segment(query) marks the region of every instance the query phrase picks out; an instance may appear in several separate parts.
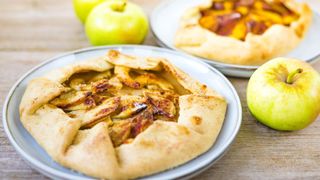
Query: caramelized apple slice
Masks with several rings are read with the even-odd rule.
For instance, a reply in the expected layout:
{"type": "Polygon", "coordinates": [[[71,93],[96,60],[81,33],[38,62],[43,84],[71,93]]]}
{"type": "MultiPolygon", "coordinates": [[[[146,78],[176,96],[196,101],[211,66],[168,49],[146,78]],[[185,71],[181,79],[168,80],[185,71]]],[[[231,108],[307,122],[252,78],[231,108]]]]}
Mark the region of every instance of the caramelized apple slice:
{"type": "Polygon", "coordinates": [[[129,87],[137,89],[141,88],[140,84],[132,79],[129,74],[130,70],[130,68],[122,66],[115,66],[114,71],[114,72],[121,82],[129,87]]]}
{"type": "Polygon", "coordinates": [[[116,77],[111,77],[113,78],[109,79],[109,84],[113,86],[114,90],[120,90],[122,88],[122,84],[120,80],[116,77]]]}
{"type": "Polygon", "coordinates": [[[260,21],[261,20],[266,21],[270,21],[275,24],[282,24],[282,17],[278,14],[273,12],[267,11],[262,11],[264,10],[258,11],[254,10],[253,9],[252,14],[256,14],[260,21]]]}
{"type": "Polygon", "coordinates": [[[106,117],[105,117],[95,121],[92,121],[92,122],[81,127],[81,129],[87,129],[91,128],[97,124],[101,122],[105,122],[107,123],[109,127],[113,125],[113,122],[109,116],[108,116],[106,117]]]}
{"type": "Polygon", "coordinates": [[[84,117],[81,117],[82,121],[82,126],[85,126],[94,122],[95,121],[99,120],[108,116],[117,109],[120,103],[120,97],[113,97],[115,98],[110,98],[108,99],[98,106],[97,106],[94,108],[87,111],[84,117]]]}
{"type": "Polygon", "coordinates": [[[170,119],[174,118],[176,114],[176,105],[178,105],[178,96],[173,93],[169,91],[158,92],[148,91],[144,91],[144,95],[148,98],[148,100],[153,107],[154,113],[154,114],[164,116],[170,119]]]}
{"type": "Polygon", "coordinates": [[[88,83],[93,82],[94,82],[105,79],[109,79],[112,75],[111,71],[109,70],[107,71],[105,71],[101,73],[99,73],[91,78],[88,82],[88,83]]]}
{"type": "Polygon", "coordinates": [[[155,114],[164,116],[171,119],[172,118],[174,118],[176,114],[176,108],[173,102],[167,99],[166,99],[159,97],[157,98],[150,98],[151,103],[154,107],[154,112],[155,114]]]}
{"type": "Polygon", "coordinates": [[[215,31],[218,29],[218,24],[216,16],[205,16],[203,17],[199,20],[199,24],[203,27],[210,30],[214,32],[215,31]]]}
{"type": "Polygon", "coordinates": [[[92,88],[92,92],[95,93],[100,93],[109,89],[113,88],[113,85],[110,84],[108,79],[104,79],[94,82],[91,84],[92,88]]]}
{"type": "Polygon", "coordinates": [[[78,118],[84,116],[86,112],[86,110],[75,110],[77,111],[73,111],[67,112],[67,115],[72,118],[78,118]]]}
{"type": "Polygon", "coordinates": [[[147,85],[156,85],[160,87],[161,89],[166,90],[172,90],[175,88],[172,85],[163,79],[153,74],[149,73],[145,73],[140,75],[134,80],[139,83],[141,87],[143,87],[147,85]]]}
{"type": "Polygon", "coordinates": [[[267,27],[264,23],[251,20],[250,20],[246,23],[247,31],[252,33],[255,34],[262,34],[267,28],[267,27]]]}
{"type": "Polygon", "coordinates": [[[175,104],[178,105],[178,101],[179,95],[175,93],[172,91],[158,91],[148,90],[144,90],[143,95],[148,98],[148,97],[150,98],[157,99],[159,97],[170,100],[171,101],[175,104]]]}
{"type": "Polygon", "coordinates": [[[264,33],[266,29],[274,24],[282,24],[288,26],[299,18],[297,14],[291,10],[281,1],[255,0],[213,0],[211,7],[200,11],[201,17],[199,20],[199,24],[203,27],[219,35],[233,37],[237,39],[244,40],[248,32],[255,34],[260,34],[264,33]]]}
{"type": "Polygon", "coordinates": [[[63,108],[66,111],[72,111],[83,110],[87,110],[92,108],[96,106],[95,100],[94,100],[92,96],[89,96],[84,99],[84,100],[74,104],[68,106],[63,108]]]}
{"type": "Polygon", "coordinates": [[[147,104],[143,103],[135,102],[135,103],[122,107],[122,111],[117,115],[111,117],[114,119],[123,119],[131,117],[136,114],[142,111],[147,108],[147,104]]]}
{"type": "Polygon", "coordinates": [[[224,4],[224,9],[227,10],[233,10],[234,6],[234,3],[232,2],[233,0],[229,1],[226,1],[222,4],[224,4]]]}
{"type": "Polygon", "coordinates": [[[241,18],[242,16],[241,14],[237,12],[235,12],[221,16],[218,16],[219,23],[220,25],[217,31],[217,34],[222,35],[229,35],[233,32],[232,31],[241,18]]]}
{"type": "Polygon", "coordinates": [[[201,11],[202,16],[204,17],[211,16],[209,17],[214,17],[223,15],[228,14],[234,12],[230,9],[231,10],[216,10],[209,9],[201,11]]]}
{"type": "Polygon", "coordinates": [[[141,103],[146,101],[146,98],[142,97],[138,95],[123,95],[121,98],[120,102],[120,106],[122,107],[127,106],[136,102],[140,102],[141,103]]]}
{"type": "Polygon", "coordinates": [[[70,87],[75,90],[80,91],[90,91],[91,87],[90,85],[86,84],[85,80],[81,78],[75,78],[71,80],[69,84],[70,87]]]}
{"type": "Polygon", "coordinates": [[[131,124],[130,120],[122,120],[120,121],[115,121],[111,127],[109,129],[109,134],[112,141],[115,147],[117,147],[124,143],[130,136],[131,130],[131,124]]]}
{"type": "Polygon", "coordinates": [[[230,36],[235,38],[237,39],[244,40],[246,36],[247,32],[247,28],[245,23],[243,19],[242,21],[241,21],[238,23],[237,24],[234,28],[230,36]]]}
{"type": "Polygon", "coordinates": [[[223,2],[212,2],[212,8],[215,10],[224,10],[225,8],[225,6],[223,2]]]}
{"type": "Polygon", "coordinates": [[[65,108],[73,105],[82,101],[87,97],[91,95],[92,94],[88,91],[75,91],[73,90],[66,93],[62,94],[57,98],[56,98],[50,102],[52,104],[58,107],[65,108]]]}
{"type": "Polygon", "coordinates": [[[290,24],[298,19],[298,16],[296,15],[287,15],[283,16],[283,17],[282,21],[283,19],[283,24],[287,25],[291,25],[290,24]]]}
{"type": "Polygon", "coordinates": [[[133,137],[135,137],[142,132],[147,128],[153,123],[153,110],[150,108],[148,108],[146,109],[129,120],[132,122],[132,126],[131,133],[133,137]]]}
{"type": "Polygon", "coordinates": [[[236,7],[242,6],[246,7],[250,7],[250,8],[254,5],[255,1],[256,0],[238,0],[235,4],[236,7]]]}
{"type": "Polygon", "coordinates": [[[263,7],[261,7],[265,10],[274,12],[279,14],[284,15],[292,14],[292,11],[286,7],[283,3],[277,2],[275,2],[271,4],[269,4],[265,2],[263,2],[263,7]]]}
{"type": "Polygon", "coordinates": [[[245,6],[240,6],[236,8],[236,11],[242,14],[243,15],[247,15],[249,12],[249,8],[245,6]]]}

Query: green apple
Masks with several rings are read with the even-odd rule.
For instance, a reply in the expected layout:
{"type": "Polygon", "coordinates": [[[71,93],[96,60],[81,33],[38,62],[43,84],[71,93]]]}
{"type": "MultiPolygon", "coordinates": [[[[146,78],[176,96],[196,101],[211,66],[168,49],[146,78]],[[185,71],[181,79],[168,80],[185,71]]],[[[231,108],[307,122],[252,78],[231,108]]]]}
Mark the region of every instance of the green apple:
{"type": "Polygon", "coordinates": [[[132,3],[124,1],[115,0],[111,0],[102,3],[95,7],[91,12],[87,18],[85,26],[85,30],[88,37],[92,45],[99,45],[122,44],[137,44],[142,43],[148,31],[148,21],[146,16],[140,7],[132,3]]]}
{"type": "Polygon", "coordinates": [[[106,0],[73,0],[73,4],[75,12],[77,16],[83,24],[84,23],[85,23],[87,17],[91,10],[96,6],[106,0]]]}
{"type": "Polygon", "coordinates": [[[305,62],[299,60],[284,58],[277,58],[270,61],[259,67],[250,78],[247,89],[247,103],[250,111],[255,118],[262,123],[274,129],[289,131],[303,129],[313,122],[318,116],[320,112],[320,74],[305,62]]]}

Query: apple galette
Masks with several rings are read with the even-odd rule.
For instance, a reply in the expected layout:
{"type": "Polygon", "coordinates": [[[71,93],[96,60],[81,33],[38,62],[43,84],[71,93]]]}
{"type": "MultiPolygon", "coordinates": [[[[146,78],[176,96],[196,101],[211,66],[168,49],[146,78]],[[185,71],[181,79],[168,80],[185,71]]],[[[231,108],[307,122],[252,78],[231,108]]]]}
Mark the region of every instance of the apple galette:
{"type": "Polygon", "coordinates": [[[232,64],[253,65],[259,65],[276,56],[282,55],[296,47],[303,38],[307,31],[312,18],[312,12],[306,4],[302,3],[298,3],[293,0],[209,0],[207,4],[187,10],[181,19],[180,25],[175,37],[175,46],[180,49],[188,53],[205,58],[232,64]]]}
{"type": "Polygon", "coordinates": [[[194,158],[208,150],[216,140],[225,117],[226,103],[224,99],[213,90],[193,79],[164,59],[160,58],[148,58],[131,56],[122,54],[118,51],[110,50],[106,56],[77,63],[57,69],[31,81],[26,90],[20,105],[20,114],[23,125],[36,140],[54,160],[64,166],[94,177],[110,179],[128,179],[153,174],[182,164],[194,158]]]}

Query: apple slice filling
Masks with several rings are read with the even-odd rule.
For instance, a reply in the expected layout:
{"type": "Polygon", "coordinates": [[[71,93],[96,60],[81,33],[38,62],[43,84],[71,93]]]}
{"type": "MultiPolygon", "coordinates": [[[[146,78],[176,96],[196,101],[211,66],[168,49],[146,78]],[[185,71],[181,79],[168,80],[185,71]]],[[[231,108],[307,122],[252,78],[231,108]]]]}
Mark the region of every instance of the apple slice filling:
{"type": "Polygon", "coordinates": [[[241,40],[245,40],[246,35],[249,33],[260,35],[264,33],[270,27],[275,24],[280,24],[286,26],[290,26],[290,24],[298,19],[299,15],[284,4],[280,1],[254,0],[214,0],[209,8],[203,9],[200,11],[201,15],[199,23],[202,27],[219,35],[232,37],[241,40]]]}
{"type": "MultiPolygon", "coordinates": [[[[137,136],[146,129],[156,120],[173,121],[177,121],[179,109],[178,98],[182,91],[177,91],[176,85],[171,84],[173,77],[163,76],[161,72],[151,71],[133,70],[129,68],[121,66],[115,66],[115,68],[109,71],[99,73],[97,72],[91,72],[79,73],[72,76],[64,84],[69,90],[49,102],[61,109],[72,118],[76,118],[82,121],[81,129],[87,129],[92,127],[101,122],[106,122],[109,127],[109,134],[115,147],[125,143],[130,143],[137,136]]],[[[186,89],[182,92],[188,92],[186,89]]]]}

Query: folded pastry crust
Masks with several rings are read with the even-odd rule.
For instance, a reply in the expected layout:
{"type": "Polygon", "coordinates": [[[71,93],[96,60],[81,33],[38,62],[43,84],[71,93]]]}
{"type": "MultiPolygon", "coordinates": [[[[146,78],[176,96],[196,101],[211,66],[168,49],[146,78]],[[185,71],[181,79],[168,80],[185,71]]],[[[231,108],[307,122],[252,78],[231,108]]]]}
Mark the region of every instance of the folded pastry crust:
{"type": "MultiPolygon", "coordinates": [[[[27,130],[55,161],[64,166],[85,174],[99,178],[112,179],[129,179],[148,175],[166,170],[182,164],[194,158],[208,150],[216,140],[224,120],[227,105],[225,100],[213,90],[193,79],[164,59],[160,58],[145,58],[125,55],[111,49],[106,56],[69,65],[52,71],[30,82],[23,96],[20,106],[20,113],[21,121],[27,130]],[[110,129],[111,118],[123,118],[128,112],[124,109],[119,115],[112,115],[121,104],[130,101],[140,101],[140,98],[130,99],[130,95],[122,94],[105,99],[99,104],[94,104],[92,99],[86,100],[84,105],[78,103],[94,93],[102,93],[106,90],[116,94],[124,87],[133,85],[126,78],[126,68],[131,70],[151,72],[170,75],[174,78],[174,82],[169,79],[165,82],[159,81],[157,87],[164,89],[179,86],[183,88],[185,92],[179,93],[176,120],[161,119],[166,116],[156,116],[146,128],[133,138],[122,141],[117,136],[113,137],[113,133],[117,133],[118,128],[110,129]],[[95,87],[91,93],[86,93],[87,87],[74,85],[70,80],[75,74],[84,73],[95,71],[103,74],[98,76],[110,77],[110,74],[104,72],[114,72],[115,76],[119,78],[122,83],[113,79],[103,79],[90,84],[95,87]],[[70,91],[71,87],[82,89],[76,92],[70,91]],[[105,80],[109,86],[101,86],[105,80]],[[84,110],[74,110],[78,108],[89,108],[84,110]],[[70,103],[77,103],[71,107],[70,103]],[[67,82],[70,87],[66,87],[67,82]],[[77,112],[72,114],[69,112],[77,112]]],[[[134,121],[130,117],[128,121],[113,120],[113,124],[134,121]]],[[[139,81],[139,86],[143,84],[143,80],[131,78],[134,82],[139,81]]],[[[144,108],[143,112],[149,112],[140,104],[137,108],[144,108]]],[[[142,117],[147,119],[151,117],[144,114],[142,117]]],[[[149,77],[147,84],[152,82],[149,77]]],[[[142,87],[134,87],[138,90],[142,87]]]]}
{"type": "Polygon", "coordinates": [[[199,24],[199,20],[201,17],[201,10],[209,8],[211,6],[212,0],[208,0],[208,2],[200,6],[189,9],[185,12],[181,18],[179,27],[176,33],[174,43],[176,47],[188,53],[211,60],[232,64],[247,65],[259,65],[276,56],[282,55],[295,48],[304,37],[312,20],[312,10],[304,3],[299,3],[292,0],[269,0],[272,1],[276,1],[281,2],[292,11],[299,15],[299,18],[288,26],[280,24],[274,24],[270,27],[262,34],[254,34],[249,32],[243,41],[235,38],[219,35],[203,27],[199,24]]]}

